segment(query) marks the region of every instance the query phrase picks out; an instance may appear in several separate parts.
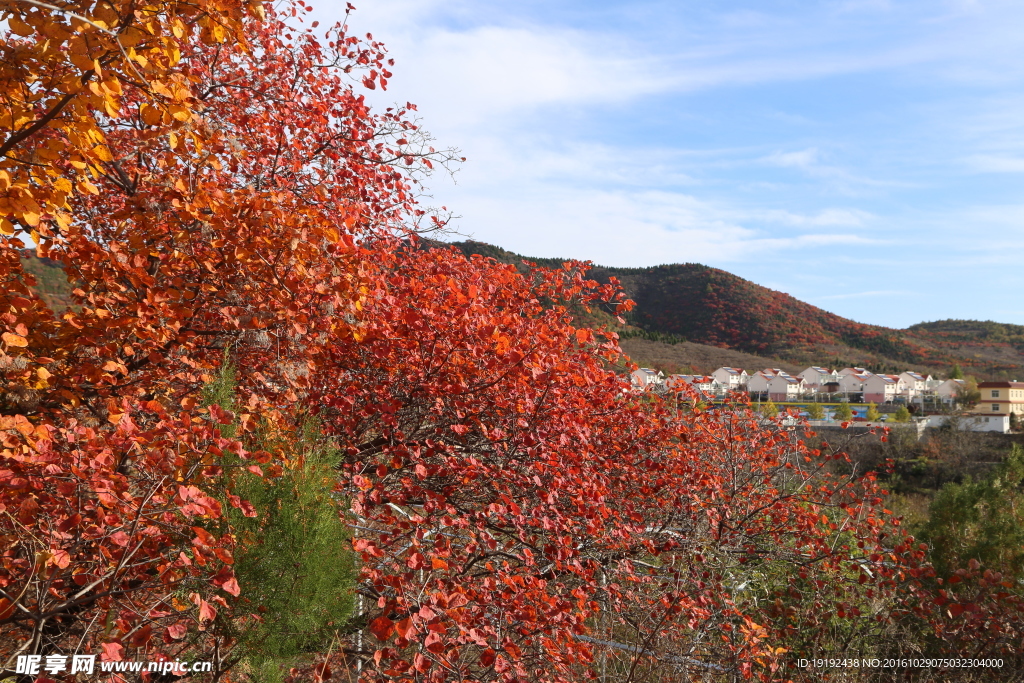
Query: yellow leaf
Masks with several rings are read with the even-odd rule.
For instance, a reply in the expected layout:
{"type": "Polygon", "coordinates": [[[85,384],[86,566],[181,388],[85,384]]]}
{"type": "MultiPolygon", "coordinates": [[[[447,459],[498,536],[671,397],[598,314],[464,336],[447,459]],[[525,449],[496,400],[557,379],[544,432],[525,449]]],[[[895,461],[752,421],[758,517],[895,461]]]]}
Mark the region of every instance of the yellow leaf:
{"type": "Polygon", "coordinates": [[[8,219],[4,218],[0,218],[0,234],[5,235],[13,235],[15,232],[15,228],[13,224],[8,219]]]}
{"type": "Polygon", "coordinates": [[[223,43],[227,36],[227,32],[223,26],[219,24],[214,24],[210,29],[210,34],[213,40],[218,43],[223,43]]]}
{"type": "Polygon", "coordinates": [[[160,81],[154,81],[150,83],[151,89],[158,94],[162,95],[166,97],[172,97],[172,94],[165,84],[160,81]]]}
{"type": "Polygon", "coordinates": [[[113,160],[113,158],[109,150],[106,146],[102,145],[98,145],[93,148],[93,151],[97,157],[101,160],[105,162],[109,162],[113,160]]]}
{"type": "Polygon", "coordinates": [[[38,226],[40,218],[39,213],[32,211],[26,211],[22,213],[21,218],[24,222],[33,227],[38,226]]]}
{"type": "Polygon", "coordinates": [[[22,336],[8,332],[4,332],[0,337],[9,347],[28,347],[28,341],[22,336]]]}
{"type": "Polygon", "coordinates": [[[99,195],[99,189],[93,184],[87,180],[81,180],[78,185],[80,192],[86,192],[95,195],[99,195]]]}
{"type": "Polygon", "coordinates": [[[0,169],[0,191],[6,192],[11,185],[11,180],[10,176],[8,172],[0,169]]]}
{"type": "Polygon", "coordinates": [[[178,105],[172,105],[168,108],[172,116],[179,121],[186,122],[191,118],[191,112],[185,107],[178,105]]]}
{"type": "Polygon", "coordinates": [[[53,184],[54,189],[60,192],[66,193],[70,193],[73,189],[72,183],[66,178],[61,177],[55,180],[53,184]]]}
{"type": "Polygon", "coordinates": [[[36,371],[37,376],[44,381],[48,379],[48,378],[52,376],[50,372],[44,367],[39,367],[36,371]]]}

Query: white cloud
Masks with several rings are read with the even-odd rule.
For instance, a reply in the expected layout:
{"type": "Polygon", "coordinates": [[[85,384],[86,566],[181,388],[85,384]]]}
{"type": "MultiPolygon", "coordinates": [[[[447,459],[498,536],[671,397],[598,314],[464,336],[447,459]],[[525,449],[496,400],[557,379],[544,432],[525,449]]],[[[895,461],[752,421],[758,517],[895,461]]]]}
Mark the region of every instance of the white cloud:
{"type": "Polygon", "coordinates": [[[819,151],[815,148],[808,149],[792,152],[775,152],[762,160],[766,163],[782,167],[806,169],[819,166],[819,151]]]}
{"type": "Polygon", "coordinates": [[[836,223],[824,212],[809,216],[783,212],[747,210],[677,192],[574,189],[565,186],[549,187],[520,187],[506,195],[474,196],[461,203],[465,234],[479,240],[498,244],[517,252],[540,257],[570,256],[616,266],[641,266],[674,262],[738,263],[753,259],[774,259],[790,250],[846,245],[869,245],[876,242],[870,237],[851,233],[817,232],[780,236],[753,226],[760,222],[778,222],[816,227],[836,223]]]}
{"type": "Polygon", "coordinates": [[[752,218],[757,218],[769,222],[798,227],[809,226],[817,227],[838,226],[856,227],[864,225],[875,217],[869,212],[857,209],[847,209],[829,208],[813,214],[802,214],[781,210],[768,210],[747,214],[752,218]]]}
{"type": "Polygon", "coordinates": [[[974,170],[984,173],[1024,173],[1024,158],[988,155],[975,155],[967,159],[969,166],[974,170]]]}

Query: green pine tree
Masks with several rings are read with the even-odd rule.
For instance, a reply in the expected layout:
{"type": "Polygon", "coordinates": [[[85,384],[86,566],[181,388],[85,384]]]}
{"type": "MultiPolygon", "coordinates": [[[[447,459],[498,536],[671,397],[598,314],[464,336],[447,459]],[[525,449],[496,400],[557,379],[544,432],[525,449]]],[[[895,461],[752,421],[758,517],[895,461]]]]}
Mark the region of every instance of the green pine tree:
{"type": "Polygon", "coordinates": [[[825,416],[824,410],[822,406],[817,403],[812,403],[808,410],[808,418],[811,420],[823,420],[825,416]]]}
{"type": "Polygon", "coordinates": [[[852,421],[853,415],[852,409],[849,403],[839,403],[834,414],[834,419],[841,421],[852,421]]]}
{"type": "MultiPolygon", "coordinates": [[[[286,438],[260,433],[245,445],[250,451],[265,450],[287,464],[280,477],[260,477],[243,467],[252,461],[225,463],[225,487],[250,503],[258,514],[250,518],[229,504],[224,505],[225,519],[238,539],[233,568],[242,591],[235,609],[237,614],[260,614],[261,622],[239,621],[243,625],[231,634],[239,642],[233,654],[253,679],[262,683],[279,683],[296,658],[327,650],[340,636],[353,630],[354,592],[358,571],[355,554],[351,547],[351,533],[342,516],[343,504],[334,494],[335,469],[342,454],[333,443],[322,435],[316,422],[308,419],[298,432],[286,438]]],[[[230,363],[225,362],[219,376],[204,392],[205,403],[233,409],[236,372],[230,363]]],[[[228,436],[234,428],[227,426],[228,436]]]]}
{"type": "Polygon", "coordinates": [[[962,370],[959,364],[954,364],[951,369],[948,375],[948,379],[963,379],[964,375],[962,370]]]}
{"type": "Polygon", "coordinates": [[[901,423],[909,422],[911,418],[911,414],[906,407],[901,405],[897,409],[893,415],[893,421],[901,423]]]}
{"type": "Polygon", "coordinates": [[[869,403],[866,414],[867,421],[874,422],[879,421],[881,417],[881,413],[879,412],[876,403],[869,403]]]}
{"type": "Polygon", "coordinates": [[[760,411],[762,415],[768,418],[773,418],[777,417],[778,413],[778,409],[776,405],[770,400],[768,402],[762,405],[760,411]]]}

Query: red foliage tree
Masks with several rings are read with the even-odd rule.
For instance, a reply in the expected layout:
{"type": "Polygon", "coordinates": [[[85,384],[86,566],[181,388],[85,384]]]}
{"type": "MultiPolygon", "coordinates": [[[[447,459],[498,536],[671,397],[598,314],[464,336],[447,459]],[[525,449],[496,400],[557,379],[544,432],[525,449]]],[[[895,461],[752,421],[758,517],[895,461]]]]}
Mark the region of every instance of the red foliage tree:
{"type": "Polygon", "coordinates": [[[364,303],[363,337],[333,343],[309,394],[328,430],[349,446],[347,465],[359,533],[355,548],[363,554],[368,627],[378,645],[360,648],[373,681],[501,680],[576,681],[613,668],[623,680],[676,680],[689,675],[782,675],[796,632],[823,631],[837,617],[868,631],[880,629],[874,615],[860,613],[863,601],[891,599],[921,556],[917,548],[885,549],[904,538],[881,510],[875,481],[830,476],[826,468],[831,455],[813,452],[776,424],[766,425],[744,407],[705,413],[696,397],[682,416],[648,395],[635,395],[624,380],[605,366],[619,355],[614,337],[573,326],[568,309],[615,298],[615,290],[583,280],[581,263],[523,277],[511,266],[441,250],[396,253],[364,303]]]}
{"type": "MultiPolygon", "coordinates": [[[[385,85],[389,74],[382,46],[354,39],[337,26],[322,39],[284,23],[302,4],[264,11],[258,4],[166,2],[139,10],[134,2],[7,3],[2,15],[21,38],[8,34],[3,45],[4,119],[0,253],[0,373],[0,488],[0,664],[11,665],[16,654],[44,655],[82,649],[117,659],[134,651],[172,656],[187,646],[194,657],[230,645],[217,635],[215,604],[240,593],[231,571],[231,535],[210,535],[222,509],[215,497],[244,508],[245,502],[217,488],[222,478],[219,463],[227,452],[249,457],[239,441],[222,437],[220,425],[237,421],[241,436],[259,420],[287,428],[324,334],[349,336],[361,295],[356,239],[385,245],[399,224],[416,218],[409,165],[422,168],[451,157],[431,151],[404,108],[373,116],[355,87],[385,85]],[[57,315],[35,296],[19,259],[26,234],[36,242],[38,253],[60,262],[75,287],[75,308],[57,315]],[[228,347],[247,373],[239,391],[240,415],[199,407],[199,395],[228,347]],[[34,72],[40,87],[26,90],[11,85],[34,72]]],[[[260,453],[251,467],[269,463],[270,454],[260,453]]]]}

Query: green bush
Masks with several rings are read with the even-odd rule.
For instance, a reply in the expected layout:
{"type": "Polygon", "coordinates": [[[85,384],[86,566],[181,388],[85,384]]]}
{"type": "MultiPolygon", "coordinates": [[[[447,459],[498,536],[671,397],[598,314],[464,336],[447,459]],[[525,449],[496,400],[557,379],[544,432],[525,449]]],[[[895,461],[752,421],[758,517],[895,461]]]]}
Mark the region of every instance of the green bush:
{"type": "Polygon", "coordinates": [[[948,576],[957,569],[967,567],[971,559],[976,560],[985,566],[1024,579],[1024,449],[1015,443],[1009,455],[986,479],[979,481],[968,479],[961,483],[947,483],[936,496],[930,508],[929,520],[922,527],[919,535],[931,548],[931,560],[939,576],[948,576]]]}

